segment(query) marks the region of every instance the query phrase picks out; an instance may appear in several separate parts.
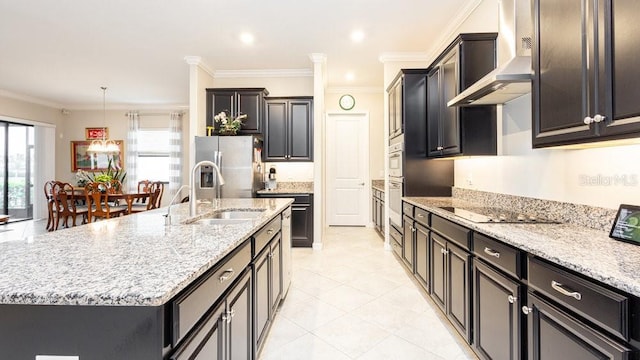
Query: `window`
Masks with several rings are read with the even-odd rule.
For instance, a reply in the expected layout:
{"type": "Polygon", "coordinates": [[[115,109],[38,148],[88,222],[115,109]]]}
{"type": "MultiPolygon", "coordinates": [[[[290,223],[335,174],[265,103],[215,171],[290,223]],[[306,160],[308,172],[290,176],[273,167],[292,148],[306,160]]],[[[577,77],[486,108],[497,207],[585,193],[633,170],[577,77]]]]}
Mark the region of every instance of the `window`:
{"type": "Polygon", "coordinates": [[[168,129],[138,129],[138,153],[136,174],[137,180],[148,180],[168,182],[170,171],[169,163],[170,155],[170,142],[169,138],[170,133],[168,129]]]}

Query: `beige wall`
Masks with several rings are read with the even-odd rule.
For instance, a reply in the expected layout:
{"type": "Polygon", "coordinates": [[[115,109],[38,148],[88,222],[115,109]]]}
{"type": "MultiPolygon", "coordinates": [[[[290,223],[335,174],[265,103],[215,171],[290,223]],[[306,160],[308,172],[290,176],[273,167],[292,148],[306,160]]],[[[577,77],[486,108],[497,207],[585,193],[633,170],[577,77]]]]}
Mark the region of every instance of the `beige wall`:
{"type": "Polygon", "coordinates": [[[250,78],[246,77],[232,78],[214,78],[213,87],[218,88],[266,88],[272,97],[279,96],[313,96],[313,77],[264,77],[250,78]]]}
{"type": "Polygon", "coordinates": [[[61,123],[63,116],[60,108],[56,108],[52,105],[48,106],[37,104],[23,100],[19,100],[5,96],[0,93],[0,115],[21,119],[52,124],[57,126],[61,123]]]}
{"type": "Polygon", "coordinates": [[[342,91],[329,91],[326,95],[325,101],[327,113],[332,112],[343,112],[338,103],[340,97],[344,94],[349,93],[355,98],[355,107],[349,111],[357,112],[368,112],[369,116],[369,171],[371,179],[383,179],[385,162],[384,159],[385,142],[384,129],[385,123],[384,110],[384,102],[385,92],[381,88],[377,90],[373,89],[361,89],[355,88],[342,91]]]}

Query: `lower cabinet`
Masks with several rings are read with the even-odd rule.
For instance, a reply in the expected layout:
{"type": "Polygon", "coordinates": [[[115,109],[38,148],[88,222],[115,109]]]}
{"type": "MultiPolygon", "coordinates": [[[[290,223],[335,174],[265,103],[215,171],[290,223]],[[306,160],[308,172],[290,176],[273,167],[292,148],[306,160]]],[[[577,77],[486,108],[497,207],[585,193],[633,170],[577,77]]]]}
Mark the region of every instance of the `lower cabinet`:
{"type": "Polygon", "coordinates": [[[385,207],[384,196],[384,192],[376,189],[377,188],[372,188],[372,220],[378,233],[384,238],[385,228],[385,223],[386,221],[385,216],[385,212],[384,205],[385,207]]]}
{"type": "Polygon", "coordinates": [[[291,207],[292,211],[291,231],[292,233],[292,247],[312,247],[313,243],[313,194],[299,193],[279,193],[275,194],[271,193],[260,193],[256,195],[259,198],[293,198],[294,202],[291,207]]]}
{"type": "Polygon", "coordinates": [[[611,339],[584,323],[578,320],[556,306],[533,293],[529,293],[527,297],[528,306],[523,309],[528,315],[528,360],[560,359],[574,359],[587,360],[606,359],[617,360],[634,359],[634,351],[629,347],[611,339]]]}
{"type": "Polygon", "coordinates": [[[489,360],[506,359],[518,360],[522,358],[522,333],[523,327],[521,319],[519,295],[523,286],[519,283],[480,261],[476,260],[473,267],[473,287],[474,291],[473,302],[474,335],[473,344],[474,349],[480,358],[489,360]]]}
{"type": "Polygon", "coordinates": [[[402,258],[411,273],[415,272],[414,271],[414,245],[415,237],[414,239],[415,228],[413,225],[413,219],[405,215],[403,218],[403,231],[402,258]]]}
{"type": "Polygon", "coordinates": [[[170,358],[172,360],[224,360],[231,359],[236,360],[253,359],[252,330],[252,310],[253,306],[252,299],[252,276],[251,271],[247,269],[244,274],[228,292],[208,314],[201,323],[170,358]]]}
{"type": "Polygon", "coordinates": [[[414,226],[415,230],[414,234],[415,240],[415,276],[418,281],[428,293],[429,289],[429,250],[429,230],[425,227],[417,223],[414,226]]]}
{"type": "Polygon", "coordinates": [[[256,355],[260,351],[272,322],[276,314],[276,311],[282,297],[282,253],[281,236],[279,232],[254,260],[255,286],[255,345],[256,355]]]}
{"type": "Polygon", "coordinates": [[[471,289],[470,276],[471,255],[467,252],[436,233],[431,232],[431,294],[434,301],[444,312],[454,327],[467,342],[471,343],[471,325],[470,293],[471,289]]]}

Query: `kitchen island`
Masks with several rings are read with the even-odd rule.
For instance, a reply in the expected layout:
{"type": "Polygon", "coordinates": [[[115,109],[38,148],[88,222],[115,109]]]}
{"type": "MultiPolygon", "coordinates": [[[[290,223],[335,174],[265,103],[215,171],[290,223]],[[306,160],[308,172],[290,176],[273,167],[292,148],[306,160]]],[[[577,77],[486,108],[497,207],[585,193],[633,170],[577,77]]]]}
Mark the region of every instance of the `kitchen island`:
{"type": "MultiPolygon", "coordinates": [[[[248,263],[265,245],[264,241],[258,246],[253,240],[268,233],[267,249],[272,236],[279,236],[281,214],[289,208],[292,199],[221,199],[211,204],[199,204],[196,218],[188,219],[188,203],[172,206],[172,225],[165,226],[166,208],[89,224],[23,239],[0,242],[0,339],[1,359],[33,359],[38,355],[77,356],[81,359],[182,359],[176,353],[191,342],[205,323],[218,300],[199,293],[197,286],[210,284],[206,281],[221,269],[220,283],[232,276],[227,288],[218,289],[221,295],[229,291],[231,282],[242,277],[251,277],[252,268],[248,263]],[[264,210],[251,220],[217,225],[193,222],[199,218],[204,218],[221,209],[264,210]],[[200,318],[180,306],[192,303],[208,314],[200,318]],[[229,271],[232,264],[239,264],[244,267],[229,271]],[[188,315],[196,318],[190,323],[184,321],[188,315]],[[196,293],[195,301],[188,297],[196,293]],[[203,299],[211,305],[201,305],[203,299]]],[[[254,348],[249,353],[255,355],[254,348]]]]}

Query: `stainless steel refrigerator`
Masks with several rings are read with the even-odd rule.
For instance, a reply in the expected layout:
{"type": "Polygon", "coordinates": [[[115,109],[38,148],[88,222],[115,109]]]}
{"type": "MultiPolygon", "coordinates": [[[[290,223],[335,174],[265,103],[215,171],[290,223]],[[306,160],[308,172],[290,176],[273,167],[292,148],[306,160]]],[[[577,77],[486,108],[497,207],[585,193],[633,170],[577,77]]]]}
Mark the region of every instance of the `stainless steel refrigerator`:
{"type": "MultiPolygon", "coordinates": [[[[226,184],[221,186],[219,195],[224,198],[249,198],[254,197],[257,190],[263,189],[263,166],[261,156],[263,141],[259,136],[249,135],[236,136],[217,136],[195,137],[196,162],[207,160],[212,161],[218,165],[226,184]]],[[[211,166],[202,166],[199,174],[196,174],[196,191],[198,199],[209,199],[214,197],[216,193],[216,178],[211,166]]]]}

